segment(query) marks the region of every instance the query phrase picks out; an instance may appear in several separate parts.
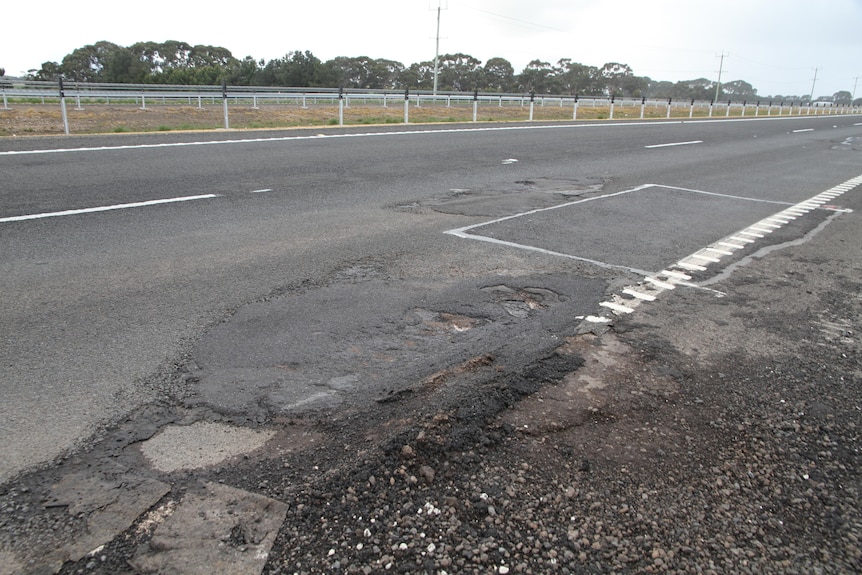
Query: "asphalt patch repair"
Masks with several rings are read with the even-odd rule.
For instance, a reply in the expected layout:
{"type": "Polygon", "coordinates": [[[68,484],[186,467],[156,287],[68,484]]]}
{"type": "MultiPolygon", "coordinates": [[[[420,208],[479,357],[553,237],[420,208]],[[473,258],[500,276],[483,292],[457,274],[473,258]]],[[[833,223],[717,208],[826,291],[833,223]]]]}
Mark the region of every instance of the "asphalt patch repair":
{"type": "MultiPolygon", "coordinates": [[[[814,238],[752,261],[711,287],[724,293],[678,289],[610,326],[570,335],[554,353],[515,372],[503,371],[477,385],[472,369],[452,370],[443,383],[417,385],[394,401],[270,421],[263,424],[320,438],[290,452],[264,446],[248,457],[200,469],[164,473],[135,469],[171,486],[171,491],[117,536],[79,560],[63,563],[59,573],[144,573],[134,564],[189,493],[201,493],[202,486],[221,485],[285,504],[285,514],[264,565],[252,568],[265,574],[304,573],[846,573],[862,571],[859,444],[862,427],[860,342],[862,330],[862,250],[857,212],[836,218],[814,238]]],[[[0,557],[7,572],[49,572],[29,560],[48,535],[78,537],[88,514],[50,505],[52,486],[65,475],[87,468],[116,477],[140,455],[121,448],[106,451],[103,461],[86,453],[64,462],[56,471],[30,475],[4,487],[0,501],[0,557]]],[[[223,544],[239,547],[258,538],[236,523],[224,537],[223,544]]],[[[156,426],[146,432],[131,430],[122,444],[130,447],[155,435],[156,426]]],[[[208,415],[193,410],[162,421],[190,424],[208,415]]]]}

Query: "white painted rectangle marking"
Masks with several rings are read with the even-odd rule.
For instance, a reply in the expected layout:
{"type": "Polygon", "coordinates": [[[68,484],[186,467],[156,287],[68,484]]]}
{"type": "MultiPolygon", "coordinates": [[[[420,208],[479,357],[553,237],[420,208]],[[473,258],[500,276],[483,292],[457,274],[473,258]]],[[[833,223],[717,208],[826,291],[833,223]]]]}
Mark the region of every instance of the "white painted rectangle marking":
{"type": "Polygon", "coordinates": [[[704,142],[701,139],[696,141],[678,142],[645,146],[645,148],[650,149],[654,149],[659,148],[680,146],[689,145],[700,144],[704,142]]]}
{"type": "Polygon", "coordinates": [[[664,270],[658,275],[664,275],[670,278],[676,278],[682,280],[690,280],[692,276],[682,273],[668,270],[664,270]]]}
{"type": "Polygon", "coordinates": [[[681,261],[676,264],[676,265],[685,269],[693,271],[704,271],[707,269],[706,267],[681,261]]]}
{"type": "Polygon", "coordinates": [[[746,247],[743,245],[739,245],[724,241],[720,241],[716,244],[734,249],[743,249],[746,247]]]}
{"type": "Polygon", "coordinates": [[[0,218],[0,223],[30,220],[92,213],[142,207],[212,198],[218,197],[214,194],[201,195],[172,198],[130,203],[96,207],[26,215],[0,218]]]}
{"type": "Polygon", "coordinates": [[[813,128],[809,128],[807,129],[801,129],[793,130],[792,133],[797,133],[810,132],[815,130],[813,128]]]}
{"type": "Polygon", "coordinates": [[[249,193],[262,193],[271,192],[274,190],[270,189],[259,189],[257,190],[253,190],[249,193]]]}
{"type": "Polygon", "coordinates": [[[635,309],[628,307],[624,306],[611,302],[601,302],[599,305],[606,307],[614,311],[621,313],[633,313],[635,309]]]}
{"type": "Polygon", "coordinates": [[[676,288],[673,284],[661,281],[653,277],[646,277],[644,280],[660,288],[667,290],[672,290],[676,288]]]}
{"type": "Polygon", "coordinates": [[[705,261],[716,263],[720,262],[720,260],[721,259],[710,256],[702,255],[703,254],[694,253],[696,254],[692,254],[688,257],[694,258],[705,261]]]}
{"type": "Polygon", "coordinates": [[[754,240],[753,240],[749,238],[745,238],[737,236],[733,236],[728,239],[730,239],[746,243],[754,243],[754,240]]]}
{"type": "Polygon", "coordinates": [[[622,292],[633,297],[641,300],[650,302],[656,299],[654,296],[647,294],[642,293],[630,288],[626,288],[622,292]]]}
{"type": "Polygon", "coordinates": [[[705,251],[710,251],[708,252],[716,253],[729,256],[733,255],[733,253],[729,251],[715,248],[707,247],[709,248],[705,248],[705,251]]]}

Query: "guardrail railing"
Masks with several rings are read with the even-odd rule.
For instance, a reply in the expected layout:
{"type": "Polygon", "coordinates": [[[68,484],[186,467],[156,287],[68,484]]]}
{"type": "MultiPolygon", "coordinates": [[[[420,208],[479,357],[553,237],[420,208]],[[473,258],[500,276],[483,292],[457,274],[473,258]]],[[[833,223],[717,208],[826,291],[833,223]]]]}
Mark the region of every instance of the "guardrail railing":
{"type": "MultiPolygon", "coordinates": [[[[321,117],[321,124],[345,124],[345,111],[357,106],[362,107],[366,116],[388,123],[411,123],[411,109],[461,109],[458,114],[437,114],[437,121],[480,121],[479,110],[483,111],[482,120],[495,120],[493,110],[518,109],[524,113],[498,112],[498,119],[512,119],[532,121],[536,119],[588,119],[706,117],[859,114],[859,106],[761,100],[747,101],[722,101],[658,99],[570,95],[410,91],[240,86],[197,86],[130,84],[95,84],[67,82],[11,81],[1,81],[2,111],[17,105],[59,105],[64,134],[71,133],[67,102],[74,103],[74,112],[110,106],[133,106],[141,110],[170,106],[190,107],[199,110],[221,107],[222,117],[217,127],[230,128],[230,113],[239,109],[260,111],[279,106],[295,107],[304,110],[332,107],[332,115],[321,117]],[[387,114],[369,112],[370,108],[387,109],[387,114]],[[390,108],[400,110],[396,115],[390,108]]],[[[429,115],[413,113],[419,121],[429,121],[429,115]]],[[[362,118],[351,117],[351,123],[365,123],[362,118]]],[[[173,129],[163,126],[158,129],[173,129]]]]}

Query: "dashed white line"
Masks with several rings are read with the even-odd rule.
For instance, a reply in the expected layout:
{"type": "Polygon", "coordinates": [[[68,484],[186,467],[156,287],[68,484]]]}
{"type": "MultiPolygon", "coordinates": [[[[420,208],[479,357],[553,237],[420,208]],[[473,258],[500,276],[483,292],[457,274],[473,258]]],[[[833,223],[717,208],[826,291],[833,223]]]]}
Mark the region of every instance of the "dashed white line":
{"type": "Polygon", "coordinates": [[[212,194],[201,195],[171,198],[130,203],[79,209],[15,216],[0,218],[0,223],[13,222],[46,218],[76,215],[91,213],[117,210],[158,205],[164,204],[214,198],[218,195],[212,194]]]}
{"type": "Polygon", "coordinates": [[[264,193],[271,192],[274,190],[272,189],[259,189],[257,190],[253,190],[249,193],[264,193]]]}
{"type": "Polygon", "coordinates": [[[650,149],[654,149],[659,148],[680,146],[689,145],[700,144],[704,142],[700,140],[695,141],[677,142],[664,144],[648,145],[644,148],[650,149]]]}

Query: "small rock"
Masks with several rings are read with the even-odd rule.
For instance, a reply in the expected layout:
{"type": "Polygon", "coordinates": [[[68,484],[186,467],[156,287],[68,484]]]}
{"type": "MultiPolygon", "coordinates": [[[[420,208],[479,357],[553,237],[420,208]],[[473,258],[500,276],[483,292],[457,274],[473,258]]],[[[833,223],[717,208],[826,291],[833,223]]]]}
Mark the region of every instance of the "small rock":
{"type": "Polygon", "coordinates": [[[420,466],[419,472],[422,478],[428,483],[432,483],[435,477],[435,473],[434,469],[426,465],[420,466]]]}

